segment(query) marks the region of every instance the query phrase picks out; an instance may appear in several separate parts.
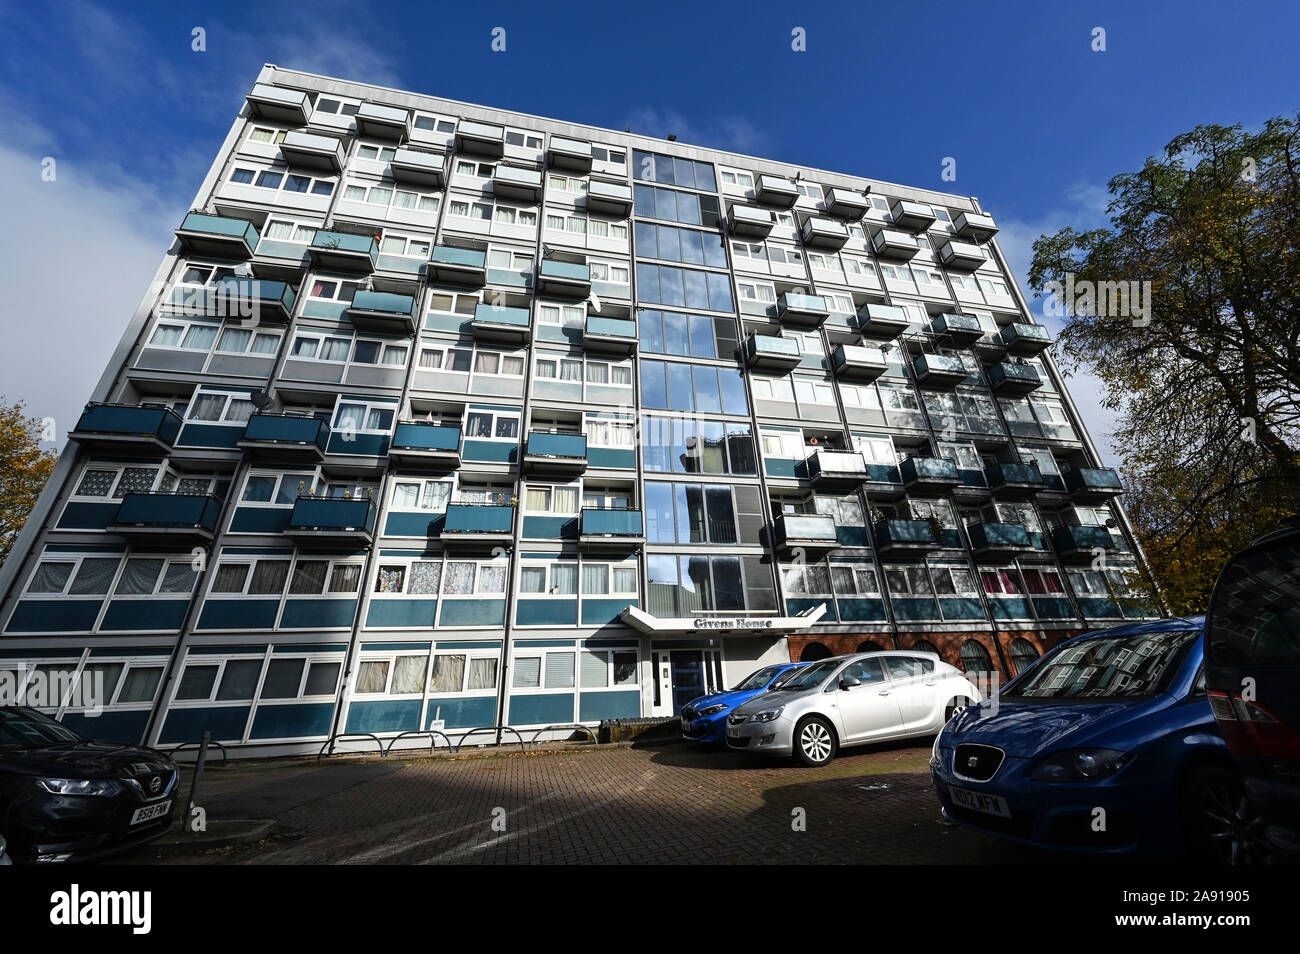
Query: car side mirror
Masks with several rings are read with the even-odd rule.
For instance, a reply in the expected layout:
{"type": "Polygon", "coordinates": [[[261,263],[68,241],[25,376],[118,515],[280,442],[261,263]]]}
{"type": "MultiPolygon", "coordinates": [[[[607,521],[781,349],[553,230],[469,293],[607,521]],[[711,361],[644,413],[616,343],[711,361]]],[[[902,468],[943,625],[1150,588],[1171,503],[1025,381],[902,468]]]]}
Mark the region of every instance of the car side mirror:
{"type": "Polygon", "coordinates": [[[840,690],[848,690],[861,684],[859,679],[851,676],[842,676],[839,682],[840,690]]]}

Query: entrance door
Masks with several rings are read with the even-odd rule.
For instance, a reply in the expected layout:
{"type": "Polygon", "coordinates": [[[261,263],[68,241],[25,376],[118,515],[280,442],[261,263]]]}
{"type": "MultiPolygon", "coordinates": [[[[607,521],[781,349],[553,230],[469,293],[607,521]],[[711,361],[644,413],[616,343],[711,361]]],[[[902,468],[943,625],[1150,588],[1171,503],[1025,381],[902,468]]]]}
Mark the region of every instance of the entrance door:
{"type": "Polygon", "coordinates": [[[671,670],[673,715],[679,715],[682,707],[688,702],[706,693],[706,675],[704,653],[699,650],[672,650],[671,655],[671,670]]]}

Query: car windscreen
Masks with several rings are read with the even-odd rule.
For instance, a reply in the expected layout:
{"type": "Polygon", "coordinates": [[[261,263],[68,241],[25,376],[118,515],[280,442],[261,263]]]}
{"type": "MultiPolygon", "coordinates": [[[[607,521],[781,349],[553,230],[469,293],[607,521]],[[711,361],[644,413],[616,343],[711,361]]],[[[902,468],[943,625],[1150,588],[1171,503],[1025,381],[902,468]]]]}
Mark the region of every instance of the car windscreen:
{"type": "Polygon", "coordinates": [[[795,672],[793,677],[778,688],[774,686],[773,691],[793,691],[813,688],[817,686],[842,664],[842,660],[830,660],[816,663],[795,672]]]}
{"type": "Polygon", "coordinates": [[[1300,664],[1300,541],[1292,537],[1279,543],[1241,554],[1224,569],[1215,587],[1207,623],[1207,653],[1212,664],[1227,666],[1300,664]]]}
{"type": "Polygon", "coordinates": [[[1096,637],[1074,641],[1047,657],[1002,694],[1009,697],[1072,699],[1082,701],[1093,699],[1142,698],[1154,695],[1173,664],[1182,657],[1182,651],[1201,635],[1200,630],[1185,630],[1096,637]]]}
{"type": "Polygon", "coordinates": [[[0,746],[30,748],[54,744],[79,742],[83,740],[79,734],[36,710],[25,707],[0,708],[0,746]]]}
{"type": "Polygon", "coordinates": [[[759,670],[751,674],[731,691],[741,691],[761,689],[779,672],[781,667],[777,666],[771,666],[759,670]]]}

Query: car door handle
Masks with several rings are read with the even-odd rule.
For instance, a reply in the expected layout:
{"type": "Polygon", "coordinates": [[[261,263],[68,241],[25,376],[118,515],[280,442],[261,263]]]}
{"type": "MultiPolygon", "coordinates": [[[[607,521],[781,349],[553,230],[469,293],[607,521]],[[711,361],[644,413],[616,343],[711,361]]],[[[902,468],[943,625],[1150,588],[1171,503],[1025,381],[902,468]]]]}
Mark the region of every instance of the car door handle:
{"type": "Polygon", "coordinates": [[[880,690],[877,695],[883,696],[887,696],[890,694],[890,690],[880,690]]]}
{"type": "Polygon", "coordinates": [[[924,680],[924,684],[928,686],[936,685],[938,680],[934,678],[929,678],[924,680]]]}

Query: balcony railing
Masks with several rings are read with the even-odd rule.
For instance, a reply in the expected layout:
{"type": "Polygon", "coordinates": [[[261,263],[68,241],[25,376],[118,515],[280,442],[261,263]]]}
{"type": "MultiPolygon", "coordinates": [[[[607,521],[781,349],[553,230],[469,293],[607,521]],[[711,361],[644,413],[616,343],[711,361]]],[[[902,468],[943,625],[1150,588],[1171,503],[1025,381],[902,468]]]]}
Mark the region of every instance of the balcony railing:
{"type": "Polygon", "coordinates": [[[876,547],[883,553],[893,556],[908,554],[922,555],[942,548],[930,523],[926,521],[895,519],[887,519],[877,523],[874,528],[876,547]]]}
{"type": "Polygon", "coordinates": [[[1016,322],[1003,327],[1000,336],[1004,345],[1011,354],[1020,355],[1034,355],[1042,352],[1051,346],[1053,339],[1048,329],[1040,325],[1021,322],[1016,322]]]}
{"type": "Polygon", "coordinates": [[[837,218],[859,221],[866,213],[870,206],[866,197],[859,193],[843,188],[833,188],[827,191],[825,198],[825,206],[827,213],[837,218]]]}
{"type": "Polygon", "coordinates": [[[476,307],[471,325],[471,329],[475,337],[485,340],[515,343],[526,341],[530,333],[530,314],[527,308],[481,303],[476,307]]]}
{"type": "Polygon", "coordinates": [[[1019,553],[1034,551],[1034,547],[1026,528],[1018,524],[990,522],[967,525],[967,531],[973,552],[979,555],[1004,559],[1019,553]]]}
{"type": "Polygon", "coordinates": [[[966,346],[980,339],[984,335],[984,331],[976,317],[962,314],[947,313],[939,315],[932,319],[931,326],[932,332],[938,335],[945,335],[955,344],[959,346],[966,346]]]}
{"type": "Polygon", "coordinates": [[[525,464],[530,471],[536,473],[574,473],[583,471],[587,465],[587,441],[585,435],[531,431],[526,438],[525,464]]]}
{"type": "Polygon", "coordinates": [[[1028,394],[1040,387],[1043,382],[1033,366],[1008,362],[1000,362],[989,367],[988,371],[990,386],[995,393],[1018,395],[1028,394]]]}
{"type": "Polygon", "coordinates": [[[727,216],[727,228],[729,233],[735,236],[764,238],[769,235],[775,224],[775,217],[772,210],[734,204],[730,209],[727,216]]]}
{"type": "Polygon", "coordinates": [[[426,422],[397,422],[388,455],[395,460],[408,462],[429,461],[458,462],[460,458],[462,433],[459,425],[437,424],[426,422]]]}
{"type": "Polygon", "coordinates": [[[1125,493],[1120,477],[1115,470],[1108,468],[1075,468],[1062,474],[1066,490],[1074,500],[1081,502],[1099,502],[1125,493]]]}
{"type": "Polygon", "coordinates": [[[906,457],[900,463],[900,472],[904,485],[911,491],[915,493],[931,492],[942,493],[961,483],[961,476],[955,463],[947,458],[917,457],[906,457]]]}
{"type": "Polygon", "coordinates": [[[260,240],[258,229],[251,222],[241,219],[195,212],[189,212],[176,233],[186,254],[210,255],[227,259],[246,260],[252,256],[260,240]]]}
{"type": "Polygon", "coordinates": [[[479,287],[485,283],[487,271],[486,251],[482,250],[449,246],[435,246],[432,251],[429,268],[431,282],[479,287]]]}
{"type": "Polygon", "coordinates": [[[883,351],[878,348],[840,344],[835,347],[832,356],[832,363],[838,377],[859,381],[873,381],[887,370],[888,364],[883,351]]]}
{"type": "Polygon", "coordinates": [[[246,97],[253,118],[298,125],[306,124],[309,117],[310,101],[306,92],[265,84],[256,84],[246,97]]]}
{"type": "Polygon", "coordinates": [[[837,529],[834,519],[828,515],[816,514],[797,514],[783,513],[776,518],[775,527],[778,547],[788,548],[801,547],[807,549],[833,549],[839,546],[837,529]]]}
{"type": "Polygon", "coordinates": [[[849,239],[849,234],[846,228],[840,221],[820,216],[808,216],[803,223],[801,231],[801,238],[805,246],[818,249],[837,250],[843,247],[849,239]]]}
{"type": "Polygon", "coordinates": [[[591,293],[591,271],[587,264],[548,259],[542,259],[538,273],[538,294],[576,299],[585,298],[591,293]]]}
{"type": "Polygon", "coordinates": [[[166,451],[172,448],[182,425],[182,419],[169,408],[156,406],[97,403],[91,403],[86,406],[69,438],[84,446],[117,447],[138,446],[151,451],[166,451]]]}
{"type": "Polygon", "coordinates": [[[160,493],[129,493],[124,496],[115,516],[107,528],[109,532],[125,536],[163,536],[189,539],[210,540],[214,536],[222,504],[220,499],[211,495],[160,493]]]}
{"type": "Polygon", "coordinates": [[[299,131],[289,131],[280,144],[280,151],[287,164],[325,170],[336,173],[341,172],[344,162],[344,152],[342,144],[338,138],[299,131]]]}
{"type": "Polygon", "coordinates": [[[638,509],[609,509],[583,508],[580,517],[580,537],[583,544],[591,545],[636,544],[644,541],[644,524],[642,511],[638,509]]]}
{"type": "Polygon", "coordinates": [[[631,187],[624,184],[594,178],[588,181],[586,200],[587,211],[618,218],[627,218],[631,214],[633,207],[633,193],[631,187]]]}
{"type": "Polygon", "coordinates": [[[319,230],[308,250],[318,267],[351,272],[369,273],[376,267],[380,244],[375,236],[341,232],[319,230]]]}
{"type": "Polygon", "coordinates": [[[618,354],[631,354],[638,348],[638,329],[635,319],[622,319],[590,315],[585,318],[583,337],[584,346],[587,350],[618,354]]]}
{"type": "Polygon", "coordinates": [[[986,482],[993,493],[1002,496],[1025,496],[1044,490],[1045,486],[1042,474],[1036,465],[1011,462],[993,462],[985,468],[986,482]]]}
{"type": "Polygon", "coordinates": [[[984,242],[993,237],[999,230],[991,216],[985,214],[972,212],[963,212],[958,215],[954,221],[955,230],[958,235],[976,242],[984,242]]]}
{"type": "Polygon", "coordinates": [[[238,447],[265,456],[273,456],[294,459],[318,460],[323,459],[332,432],[329,424],[317,418],[297,415],[260,413],[250,415],[238,447]]]}
{"type": "Polygon", "coordinates": [[[760,174],[757,179],[755,191],[757,200],[761,203],[787,208],[793,207],[801,196],[794,182],[786,178],[768,174],[760,174]]]}
{"type": "Polygon", "coordinates": [[[867,303],[858,310],[855,323],[858,331],[865,337],[877,340],[892,340],[908,328],[910,321],[906,312],[899,307],[875,303],[867,303]]]}
{"type": "Polygon", "coordinates": [[[390,169],[394,179],[435,188],[442,188],[445,184],[445,174],[446,158],[442,152],[429,152],[406,148],[398,148],[390,162],[390,169]]]}
{"type": "Polygon", "coordinates": [[[921,232],[931,227],[936,222],[936,215],[931,207],[922,203],[906,200],[896,200],[891,206],[891,219],[893,224],[899,228],[912,232],[921,232]]]}
{"type": "Polygon", "coordinates": [[[1065,525],[1053,529],[1051,534],[1053,545],[1062,557],[1091,556],[1095,550],[1111,550],[1115,547],[1113,537],[1107,528],[1099,526],[1083,526],[1065,525]]]}
{"type": "Polygon", "coordinates": [[[986,255],[980,246],[965,242],[950,240],[940,248],[938,258],[945,267],[956,270],[971,271],[978,269],[986,260],[986,255]]]}
{"type": "Polygon", "coordinates": [[[805,466],[808,479],[817,490],[841,491],[845,492],[855,490],[869,479],[866,460],[861,452],[818,449],[805,459],[805,466]]]}
{"type": "Polygon", "coordinates": [[[240,320],[287,322],[292,314],[296,298],[292,285],[287,282],[228,276],[210,285],[198,287],[181,285],[174,288],[170,300],[174,309],[186,314],[201,314],[209,317],[232,318],[240,320]]]}
{"type": "Polygon", "coordinates": [[[765,370],[790,370],[800,363],[802,357],[800,347],[795,340],[773,335],[762,335],[752,332],[746,340],[746,361],[750,367],[765,370]]]}
{"type": "Polygon", "coordinates": [[[469,120],[460,120],[455,133],[455,143],[458,151],[467,152],[498,158],[504,154],[504,128],[499,125],[469,120]]]}
{"type": "Polygon", "coordinates": [[[818,296],[792,292],[786,292],[779,298],[777,318],[783,324],[800,327],[816,328],[821,326],[830,314],[824,299],[818,296]]]}
{"type": "Polygon", "coordinates": [[[538,170],[514,166],[498,165],[493,173],[492,186],[494,195],[502,198],[530,203],[534,203],[540,200],[542,192],[542,173],[538,170]]]}
{"type": "Polygon", "coordinates": [[[585,173],[590,171],[593,163],[592,146],[591,142],[555,135],[550,135],[546,153],[548,164],[553,167],[585,173]]]}
{"type": "Polygon", "coordinates": [[[485,542],[510,539],[513,535],[514,507],[510,505],[453,503],[448,505],[441,536],[445,543],[454,540],[477,541],[485,542]]]}
{"type": "Polygon", "coordinates": [[[377,510],[375,503],[370,497],[338,497],[303,495],[297,498],[285,534],[296,538],[321,540],[325,542],[343,542],[368,543],[373,539],[377,510]]]}
{"type": "Polygon", "coordinates": [[[951,355],[929,354],[921,354],[914,359],[913,364],[917,380],[920,384],[933,387],[951,387],[962,382],[969,374],[960,358],[951,355]]]}
{"type": "Polygon", "coordinates": [[[364,290],[356,292],[348,310],[348,316],[354,326],[364,330],[410,335],[414,333],[415,323],[414,313],[416,300],[414,296],[392,293],[364,290]]]}
{"type": "Polygon", "coordinates": [[[370,138],[403,139],[409,134],[409,110],[370,102],[360,104],[354,118],[358,134],[370,138]]]}
{"type": "Polygon", "coordinates": [[[911,260],[919,251],[919,247],[915,239],[907,233],[896,229],[880,229],[872,238],[872,247],[877,256],[895,260],[911,260]]]}

